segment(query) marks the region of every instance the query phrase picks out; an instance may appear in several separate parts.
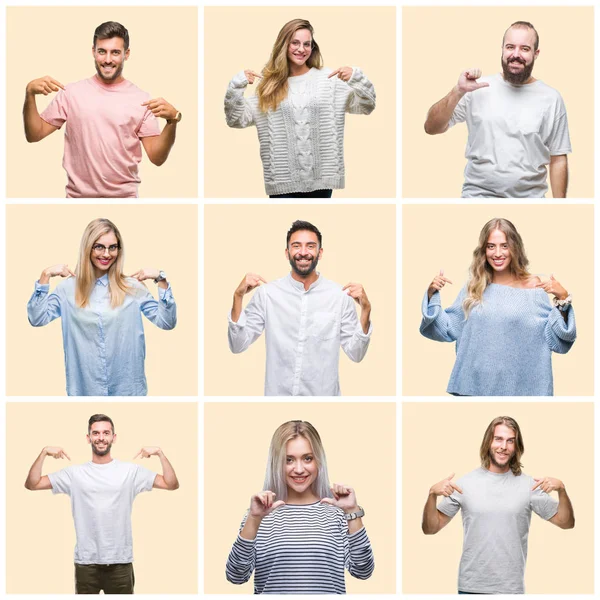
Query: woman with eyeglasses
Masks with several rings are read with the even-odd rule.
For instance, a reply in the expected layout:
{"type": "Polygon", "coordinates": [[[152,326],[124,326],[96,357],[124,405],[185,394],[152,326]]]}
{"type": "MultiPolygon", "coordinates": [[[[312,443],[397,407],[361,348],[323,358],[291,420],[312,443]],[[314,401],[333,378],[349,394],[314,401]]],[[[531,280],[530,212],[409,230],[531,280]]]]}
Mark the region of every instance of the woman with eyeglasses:
{"type": "Polygon", "coordinates": [[[358,579],[369,579],[374,569],[374,559],[371,546],[362,518],[366,512],[358,505],[355,489],[343,484],[329,485],[326,456],[319,434],[308,421],[293,420],[280,425],[273,435],[270,445],[263,491],[253,495],[226,564],[226,577],[231,583],[240,584],[247,582],[254,571],[254,593],[259,594],[346,594],[345,570],[358,579]]]}
{"type": "Polygon", "coordinates": [[[333,189],[343,189],[345,185],[344,152],[343,148],[345,113],[369,115],[374,109],[376,97],[373,85],[359,68],[344,66],[334,70],[323,67],[323,59],[310,22],[303,19],[295,19],[284,25],[277,37],[269,59],[261,74],[249,69],[239,72],[231,81],[225,96],[225,111],[227,124],[234,128],[257,126],[266,192],[271,198],[331,198],[333,189]],[[259,79],[255,96],[244,98],[244,89],[259,79]]]}
{"type": "Polygon", "coordinates": [[[69,396],[140,396],[148,394],[144,368],[145,342],[141,313],[159,328],[169,330],[176,326],[176,305],[165,272],[154,269],[141,269],[128,278],[123,274],[124,252],[122,237],[116,226],[107,219],[96,219],[87,226],[81,239],[78,263],[74,273],[65,263],[45,268],[36,284],[34,292],[28,303],[28,320],[35,327],[46,325],[61,316],[66,372],[67,392],[69,396]],[[158,301],[153,297],[143,282],[152,278],[158,286],[158,301]],[[52,293],[48,292],[50,278],[59,276],[65,278],[52,293]]]}

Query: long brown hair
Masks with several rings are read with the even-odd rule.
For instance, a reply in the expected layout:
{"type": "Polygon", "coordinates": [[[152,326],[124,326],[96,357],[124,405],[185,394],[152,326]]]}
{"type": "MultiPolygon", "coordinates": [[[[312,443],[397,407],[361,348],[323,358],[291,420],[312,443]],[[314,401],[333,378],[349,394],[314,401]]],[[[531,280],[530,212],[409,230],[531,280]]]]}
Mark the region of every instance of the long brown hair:
{"type": "Polygon", "coordinates": [[[521,475],[522,469],[521,458],[525,450],[522,435],[518,423],[513,418],[506,416],[499,416],[492,421],[486,430],[480,448],[480,455],[481,463],[484,468],[489,469],[491,461],[489,452],[494,435],[494,432],[497,425],[504,425],[514,431],[515,435],[515,451],[508,465],[515,476],[521,475]]]}
{"type": "Polygon", "coordinates": [[[310,68],[322,69],[323,61],[318,44],[314,38],[314,30],[309,21],[304,19],[295,19],[285,24],[279,32],[269,59],[262,72],[262,78],[257,87],[258,105],[261,111],[266,112],[270,109],[275,111],[281,102],[287,97],[288,89],[289,66],[287,57],[289,46],[293,36],[298,30],[306,29],[311,33],[312,41],[312,49],[311,54],[305,64],[310,68]]]}
{"type": "Polygon", "coordinates": [[[489,237],[492,232],[497,230],[505,234],[510,252],[511,261],[509,267],[512,274],[517,280],[524,280],[532,277],[528,270],[529,261],[526,255],[522,239],[515,226],[505,218],[494,218],[486,223],[480,232],[478,244],[474,251],[471,265],[469,271],[469,277],[466,296],[463,302],[463,310],[465,314],[465,319],[469,317],[470,312],[474,306],[481,304],[484,291],[493,279],[493,270],[487,260],[486,253],[486,248],[489,237]]]}

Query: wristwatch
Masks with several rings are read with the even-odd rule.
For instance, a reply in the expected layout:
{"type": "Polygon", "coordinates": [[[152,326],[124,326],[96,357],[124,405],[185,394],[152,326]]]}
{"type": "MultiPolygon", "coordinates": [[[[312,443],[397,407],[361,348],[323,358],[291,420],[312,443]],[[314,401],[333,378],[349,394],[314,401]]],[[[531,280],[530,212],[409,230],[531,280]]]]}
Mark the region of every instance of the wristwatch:
{"type": "Polygon", "coordinates": [[[164,271],[160,270],[159,273],[158,277],[155,279],[154,280],[155,283],[159,283],[161,281],[166,280],[167,277],[164,271]]]}
{"type": "Polygon", "coordinates": [[[360,506],[359,505],[359,509],[357,512],[349,513],[345,513],[345,519],[348,521],[363,517],[365,513],[364,509],[360,506]]]}
{"type": "Polygon", "coordinates": [[[167,123],[178,123],[181,121],[182,117],[182,113],[178,111],[174,119],[167,119],[167,123]]]}

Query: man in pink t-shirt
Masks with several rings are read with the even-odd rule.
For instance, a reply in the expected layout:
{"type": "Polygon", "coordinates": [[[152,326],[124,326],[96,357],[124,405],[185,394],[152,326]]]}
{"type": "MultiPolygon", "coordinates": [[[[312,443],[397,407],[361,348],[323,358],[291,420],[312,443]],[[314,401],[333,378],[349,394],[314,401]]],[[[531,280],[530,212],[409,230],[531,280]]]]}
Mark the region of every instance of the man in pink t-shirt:
{"type": "Polygon", "coordinates": [[[140,180],[137,168],[142,158],[141,144],[152,163],[159,166],[165,162],[175,141],[176,129],[182,114],[162,98],[151,99],[149,95],[124,78],[122,74],[124,63],[129,57],[129,35],[126,28],[115,22],[105,22],[95,29],[93,53],[97,72],[95,76],[66,86],[49,76],[31,81],[27,86],[23,114],[27,142],[38,142],[66,124],[63,166],[68,176],[66,196],[76,198],[111,198],[136,197],[140,180]],[[35,95],[59,92],[48,107],[40,115],[37,109],[35,95]],[[156,117],[165,118],[166,124],[161,133],[156,117]]]}

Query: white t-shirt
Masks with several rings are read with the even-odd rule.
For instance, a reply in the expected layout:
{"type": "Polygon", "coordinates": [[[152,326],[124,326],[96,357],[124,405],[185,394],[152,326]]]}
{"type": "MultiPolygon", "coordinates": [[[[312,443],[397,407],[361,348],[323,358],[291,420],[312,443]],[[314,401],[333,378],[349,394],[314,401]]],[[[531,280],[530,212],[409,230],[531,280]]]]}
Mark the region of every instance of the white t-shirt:
{"type": "Polygon", "coordinates": [[[121,462],[113,458],[111,463],[104,464],[88,463],[70,466],[58,472],[48,475],[54,494],[63,493],[70,495],[76,534],[76,543],[74,561],[78,564],[121,564],[133,562],[133,548],[131,518],[132,504],[138,493],[151,490],[156,476],[154,472],[135,464],[121,462]]]}
{"type": "Polygon", "coordinates": [[[488,82],[489,86],[464,95],[458,104],[449,122],[449,127],[466,120],[469,132],[465,155],[468,161],[464,173],[463,197],[537,198],[544,197],[547,190],[547,167],[551,157],[571,153],[567,116],[564,103],[559,93],[539,80],[523,85],[514,85],[506,82],[500,73],[492,76],[480,78],[480,82],[488,82]]]}
{"type": "Polygon", "coordinates": [[[524,576],[527,553],[527,544],[532,511],[547,521],[558,511],[558,501],[538,488],[532,492],[535,483],[532,477],[523,473],[517,477],[510,471],[506,473],[493,473],[481,467],[457,480],[457,485],[463,490],[462,494],[456,491],[449,497],[443,497],[436,509],[451,518],[461,509],[464,532],[463,550],[459,570],[458,589],[463,592],[489,594],[525,594],[524,576]]]}

